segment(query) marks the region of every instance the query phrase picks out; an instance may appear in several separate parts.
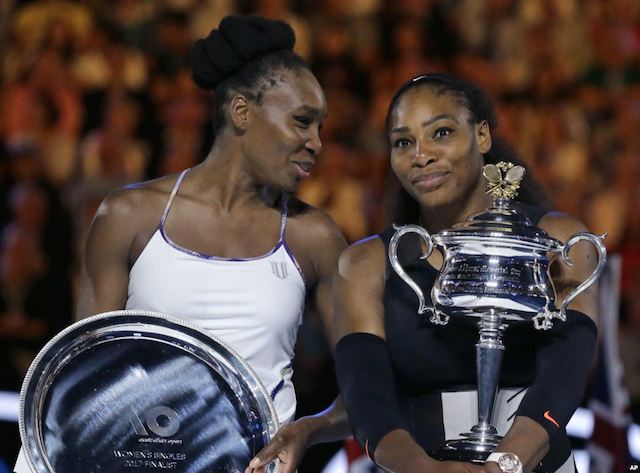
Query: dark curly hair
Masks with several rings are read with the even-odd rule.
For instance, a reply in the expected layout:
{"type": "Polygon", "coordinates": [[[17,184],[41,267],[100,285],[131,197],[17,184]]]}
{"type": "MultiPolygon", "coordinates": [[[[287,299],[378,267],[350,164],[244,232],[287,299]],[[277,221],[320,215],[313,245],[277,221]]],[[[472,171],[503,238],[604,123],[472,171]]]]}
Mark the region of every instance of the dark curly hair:
{"type": "MultiPolygon", "coordinates": [[[[392,116],[400,100],[406,92],[417,87],[427,87],[433,90],[438,95],[449,94],[459,98],[460,102],[470,113],[470,119],[472,123],[478,123],[486,121],[492,134],[492,148],[483,155],[485,164],[493,164],[503,161],[509,161],[515,164],[523,166],[527,171],[516,199],[524,203],[541,207],[545,210],[550,210],[550,200],[543,189],[532,176],[529,168],[518,156],[516,152],[503,140],[495,137],[493,133],[497,127],[497,119],[492,100],[487,93],[474,84],[443,73],[431,73],[418,76],[406,82],[400,87],[391,100],[386,117],[386,129],[390,131],[392,116]]],[[[418,204],[405,190],[401,188],[392,211],[395,223],[417,223],[420,211],[418,204]]]]}
{"type": "Polygon", "coordinates": [[[202,89],[214,91],[214,105],[213,130],[215,136],[224,127],[226,106],[233,95],[239,93],[244,95],[250,100],[260,103],[265,92],[278,83],[278,72],[286,70],[310,69],[307,63],[293,51],[296,36],[290,25],[283,21],[266,19],[261,17],[231,15],[222,19],[218,28],[211,31],[207,37],[199,40],[194,44],[191,54],[193,81],[202,89]]]}

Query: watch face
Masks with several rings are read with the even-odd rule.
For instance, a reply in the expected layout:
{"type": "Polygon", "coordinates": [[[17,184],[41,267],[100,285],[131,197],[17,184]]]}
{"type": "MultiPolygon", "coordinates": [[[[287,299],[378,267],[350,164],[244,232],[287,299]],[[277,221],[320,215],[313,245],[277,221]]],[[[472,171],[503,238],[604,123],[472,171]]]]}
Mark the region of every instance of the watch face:
{"type": "Polygon", "coordinates": [[[521,463],[519,459],[516,455],[509,453],[505,453],[498,459],[498,464],[501,469],[504,473],[516,473],[521,471],[521,463]]]}

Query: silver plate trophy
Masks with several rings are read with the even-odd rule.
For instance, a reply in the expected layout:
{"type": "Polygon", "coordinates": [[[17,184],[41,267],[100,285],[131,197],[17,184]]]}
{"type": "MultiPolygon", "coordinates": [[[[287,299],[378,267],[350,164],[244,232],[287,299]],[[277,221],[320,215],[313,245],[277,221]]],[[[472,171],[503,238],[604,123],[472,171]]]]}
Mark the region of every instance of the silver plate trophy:
{"type": "Polygon", "coordinates": [[[532,322],[537,330],[547,330],[553,326],[554,319],[565,321],[567,307],[578,295],[597,280],[606,265],[606,250],[603,242],[604,236],[585,232],[575,234],[564,244],[537,227],[510,205],[510,200],[515,197],[525,171],[523,167],[502,161],[496,165],[485,165],[483,172],[494,202],[490,208],[447,230],[431,235],[422,227],[415,225],[397,227],[389,245],[389,259],[395,271],[417,294],[419,301],[418,314],[428,314],[430,322],[437,325],[446,325],[451,317],[475,317],[479,328],[479,340],[476,346],[478,421],[469,432],[461,433],[462,439],[448,440],[440,450],[431,453],[438,459],[482,463],[499,443],[501,439],[491,422],[504,349],[502,334],[511,323],[532,322]],[[569,294],[558,309],[555,304],[556,293],[548,273],[550,255],[560,255],[566,264],[573,265],[568,253],[576,243],[583,240],[593,243],[599,255],[597,267],[592,274],[569,294]],[[426,242],[426,250],[421,258],[426,259],[436,246],[442,251],[444,263],[431,291],[432,306],[427,306],[422,289],[409,277],[400,264],[397,254],[399,240],[408,233],[417,233],[426,242]]]}
{"type": "MultiPolygon", "coordinates": [[[[75,323],[54,337],[39,353],[28,371],[21,390],[19,424],[20,434],[27,461],[34,473],[96,473],[173,471],[194,473],[243,472],[249,461],[274,435],[278,426],[276,412],[265,389],[246,362],[224,343],[182,319],[159,313],[136,310],[126,310],[99,314],[75,323]]],[[[268,471],[276,471],[276,465],[270,464],[268,471]]]]}

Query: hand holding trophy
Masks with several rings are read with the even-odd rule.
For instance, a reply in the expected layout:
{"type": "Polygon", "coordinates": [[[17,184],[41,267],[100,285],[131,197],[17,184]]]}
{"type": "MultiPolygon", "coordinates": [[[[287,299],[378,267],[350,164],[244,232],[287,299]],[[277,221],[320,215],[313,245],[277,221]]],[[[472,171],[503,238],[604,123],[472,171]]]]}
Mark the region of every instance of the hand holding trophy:
{"type": "Polygon", "coordinates": [[[532,321],[536,330],[549,330],[556,319],[566,321],[566,311],[572,300],[596,281],[604,269],[606,262],[606,250],[603,242],[604,236],[585,232],[575,233],[564,244],[534,225],[511,205],[511,201],[516,195],[525,172],[524,168],[505,162],[485,166],[483,171],[493,202],[490,208],[447,230],[432,235],[418,225],[398,226],[389,246],[389,259],[394,270],[417,294],[419,301],[418,314],[429,314],[429,322],[438,325],[446,325],[452,316],[476,321],[479,329],[479,340],[476,346],[478,421],[461,439],[449,440],[433,455],[438,459],[483,463],[502,439],[491,422],[504,351],[502,336],[508,325],[532,321]],[[584,240],[593,243],[598,253],[598,264],[592,274],[569,294],[557,309],[556,304],[556,292],[548,273],[550,256],[559,255],[569,267],[573,264],[568,252],[576,243],[584,240]],[[436,247],[443,252],[444,263],[431,292],[432,307],[427,305],[423,291],[406,273],[398,260],[398,242],[407,233],[417,233],[424,241],[427,247],[421,259],[426,259],[436,247]]]}

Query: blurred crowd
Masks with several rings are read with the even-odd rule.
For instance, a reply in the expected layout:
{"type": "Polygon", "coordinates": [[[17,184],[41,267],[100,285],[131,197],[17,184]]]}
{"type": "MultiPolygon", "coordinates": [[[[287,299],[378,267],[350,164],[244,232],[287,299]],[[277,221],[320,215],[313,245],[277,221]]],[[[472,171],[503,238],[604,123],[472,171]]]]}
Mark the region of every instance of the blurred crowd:
{"type": "MultiPolygon", "coordinates": [[[[447,71],[472,80],[490,92],[498,104],[499,134],[513,145],[551,195],[557,209],[579,216],[593,232],[605,233],[608,251],[623,255],[621,339],[627,377],[637,420],[640,403],[640,5],[637,0],[162,0],[6,0],[0,3],[0,351],[3,360],[0,389],[18,389],[26,368],[43,343],[72,321],[78,266],[84,236],[99,202],[112,189],[133,182],[179,171],[202,161],[211,144],[211,97],[196,89],[190,78],[189,51],[193,40],[206,35],[227,13],[254,14],[287,20],[297,33],[296,51],[309,61],[327,95],[329,114],[322,132],[324,150],[311,178],[299,189],[300,198],[331,213],[350,242],[382,229],[389,221],[388,196],[396,190],[390,179],[383,117],[394,90],[407,79],[427,71],[447,71]]],[[[301,332],[298,388],[309,409],[317,408],[334,394],[329,351],[318,321],[311,316],[301,332]],[[316,389],[318,378],[330,386],[326,395],[316,389]]]]}

